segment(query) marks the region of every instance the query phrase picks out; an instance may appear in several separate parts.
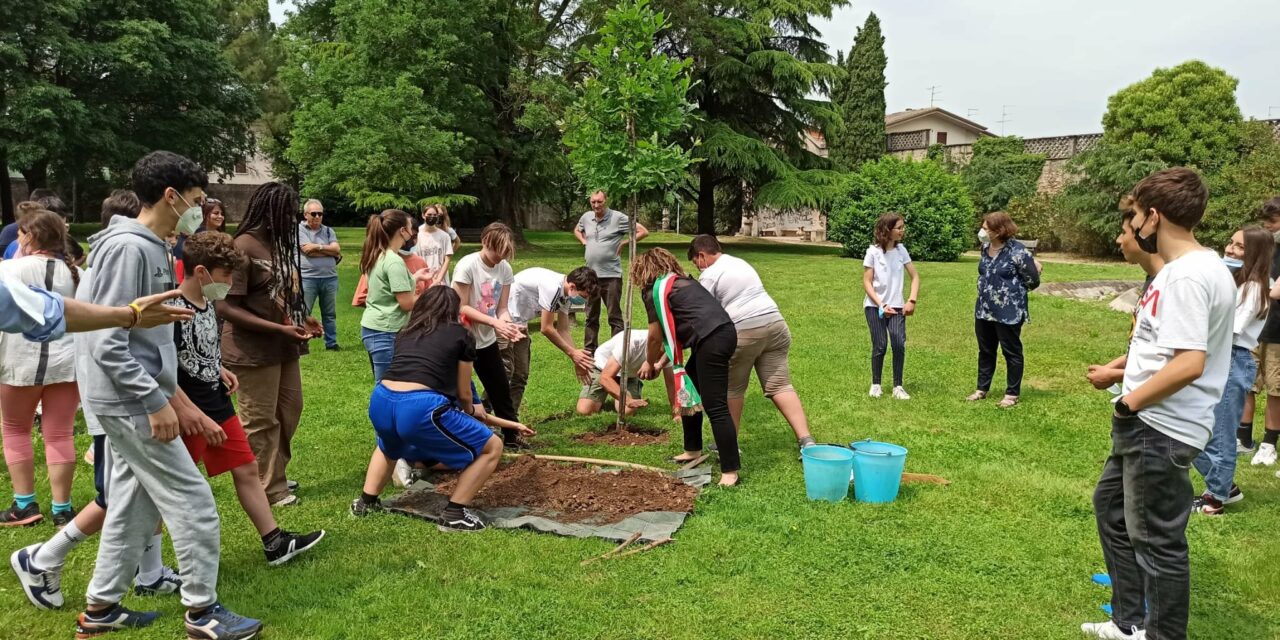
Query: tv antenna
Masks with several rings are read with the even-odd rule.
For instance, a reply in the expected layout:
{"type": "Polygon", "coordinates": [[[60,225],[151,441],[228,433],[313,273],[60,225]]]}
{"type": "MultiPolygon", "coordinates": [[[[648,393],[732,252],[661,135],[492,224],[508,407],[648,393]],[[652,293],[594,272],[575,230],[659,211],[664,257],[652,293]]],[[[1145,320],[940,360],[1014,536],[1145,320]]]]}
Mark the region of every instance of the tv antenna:
{"type": "Polygon", "coordinates": [[[941,85],[935,85],[927,88],[930,93],[930,107],[932,108],[935,104],[936,100],[941,97],[940,93],[941,85]]]}
{"type": "Polygon", "coordinates": [[[1001,136],[1005,136],[1005,126],[1007,122],[1011,122],[1013,120],[1009,116],[1008,109],[1016,105],[1002,105],[1002,112],[1001,119],[997,121],[1001,126],[1001,136]]]}
{"type": "Polygon", "coordinates": [[[974,115],[979,112],[979,108],[967,108],[967,118],[972,119],[974,115]]]}

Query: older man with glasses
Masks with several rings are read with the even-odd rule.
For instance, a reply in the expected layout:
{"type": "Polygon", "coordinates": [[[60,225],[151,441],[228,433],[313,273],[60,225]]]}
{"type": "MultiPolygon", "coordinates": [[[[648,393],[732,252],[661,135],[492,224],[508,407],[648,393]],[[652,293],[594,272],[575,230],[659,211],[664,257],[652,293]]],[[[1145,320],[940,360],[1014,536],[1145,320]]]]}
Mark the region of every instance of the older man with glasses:
{"type": "MultiPolygon", "coordinates": [[[[594,352],[599,342],[599,320],[602,298],[608,310],[608,322],[613,336],[623,329],[621,302],[622,286],[622,268],[620,259],[623,243],[630,231],[631,221],[627,215],[607,207],[607,194],[599,190],[591,194],[589,202],[591,210],[583,214],[574,231],[576,237],[586,248],[585,252],[586,264],[596,272],[598,283],[597,292],[586,300],[585,317],[584,350],[594,352]]],[[[648,231],[643,225],[636,223],[637,241],[648,235],[648,231]]]]}
{"type": "Polygon", "coordinates": [[[301,272],[305,304],[308,314],[312,313],[315,303],[319,299],[326,350],[339,351],[336,330],[336,301],[338,289],[338,279],[336,267],[342,256],[339,244],[333,229],[323,224],[324,208],[320,200],[312,199],[304,204],[304,219],[299,226],[299,233],[301,272]]]}

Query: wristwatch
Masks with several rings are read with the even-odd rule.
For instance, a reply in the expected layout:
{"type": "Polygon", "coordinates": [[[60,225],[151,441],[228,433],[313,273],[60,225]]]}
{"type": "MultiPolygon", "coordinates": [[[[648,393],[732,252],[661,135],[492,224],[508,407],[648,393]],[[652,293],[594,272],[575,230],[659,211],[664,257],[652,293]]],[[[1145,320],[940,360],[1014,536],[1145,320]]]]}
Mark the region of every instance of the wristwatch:
{"type": "Polygon", "coordinates": [[[1132,410],[1127,403],[1124,398],[1120,398],[1115,404],[1115,411],[1116,415],[1126,418],[1136,416],[1136,411],[1132,410]]]}

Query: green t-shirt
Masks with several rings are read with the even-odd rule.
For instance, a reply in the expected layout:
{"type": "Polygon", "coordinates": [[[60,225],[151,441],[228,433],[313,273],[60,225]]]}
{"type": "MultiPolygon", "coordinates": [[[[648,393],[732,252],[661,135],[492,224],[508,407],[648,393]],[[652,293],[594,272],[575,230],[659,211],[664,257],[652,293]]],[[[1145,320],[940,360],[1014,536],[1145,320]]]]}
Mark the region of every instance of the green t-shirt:
{"type": "Polygon", "coordinates": [[[380,256],[368,275],[368,293],[361,323],[362,327],[378,331],[395,333],[400,331],[407,322],[409,313],[400,308],[396,298],[396,293],[410,292],[414,290],[413,278],[401,257],[394,251],[388,250],[380,256]]]}

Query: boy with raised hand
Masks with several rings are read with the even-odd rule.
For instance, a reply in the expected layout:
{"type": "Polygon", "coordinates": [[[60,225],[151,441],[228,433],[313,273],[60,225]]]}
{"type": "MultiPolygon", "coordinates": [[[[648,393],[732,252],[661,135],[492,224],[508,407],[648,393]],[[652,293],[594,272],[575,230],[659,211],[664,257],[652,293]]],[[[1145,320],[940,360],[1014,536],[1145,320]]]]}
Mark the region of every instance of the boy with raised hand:
{"type": "MultiPolygon", "coordinates": [[[[109,500],[94,575],[86,596],[88,607],[78,618],[78,638],[153,624],[159,613],[130,611],[121,605],[143,552],[142,543],[161,518],[168,524],[183,580],[180,596],[185,607],[188,637],[215,640],[251,638],[259,632],[262,623],[233,614],[218,603],[216,592],[220,546],[219,519],[211,490],[178,437],[184,426],[189,432],[203,428],[202,413],[176,399],[178,362],[172,327],[105,330],[84,341],[78,369],[82,401],[97,418],[107,438],[109,500]]],[[[208,174],[188,158],[169,152],[155,151],[139,160],[132,172],[133,189],[144,207],[136,220],[119,217],[91,240],[93,269],[98,272],[86,294],[89,302],[108,305],[127,304],[139,297],[170,290],[175,282],[165,238],[173,232],[192,234],[202,221],[201,205],[208,174]]]]}
{"type": "Polygon", "coordinates": [[[1112,447],[1093,497],[1099,535],[1108,572],[1113,582],[1112,620],[1081,625],[1083,632],[1102,639],[1184,640],[1190,604],[1189,554],[1185,532],[1194,496],[1188,469],[1209,441],[1214,424],[1214,409],[1222,394],[1229,370],[1236,291],[1232,276],[1216,253],[1199,245],[1192,232],[1203,216],[1208,194],[1198,173],[1186,168],[1171,168],[1149,175],[1134,188],[1132,229],[1139,249],[1160,256],[1165,263],[1141,299],[1124,375],[1122,393],[1116,402],[1112,424],[1112,447]]]}
{"type": "MultiPolygon", "coordinates": [[[[527,324],[536,317],[540,319],[541,333],[546,337],[572,361],[580,381],[586,381],[588,372],[594,364],[590,352],[575,346],[569,326],[568,312],[571,298],[580,297],[591,298],[597,291],[597,276],[590,267],[583,266],[575,269],[566,276],[549,269],[533,267],[515,274],[508,305],[510,321],[527,329],[527,324]]],[[[528,380],[530,368],[530,339],[512,342],[499,336],[498,344],[509,379],[513,406],[518,413],[528,380]]]]}
{"type": "Polygon", "coordinates": [[[278,528],[265,492],[258,478],[257,462],[230,398],[239,385],[236,377],[222,366],[219,324],[214,303],[224,298],[231,285],[233,272],[248,259],[236,248],[230,235],[215,231],[207,231],[191,236],[185,244],[183,266],[185,278],[180,288],[183,295],[176,303],[194,312],[193,320],[176,324],[174,334],[178,356],[178,384],[181,394],[218,427],[200,433],[184,434],[182,439],[193,460],[202,464],[211,478],[230,470],[240,504],[260,535],[268,564],[278,566],[315,546],[326,534],[321,530],[300,535],[278,528]]]}

